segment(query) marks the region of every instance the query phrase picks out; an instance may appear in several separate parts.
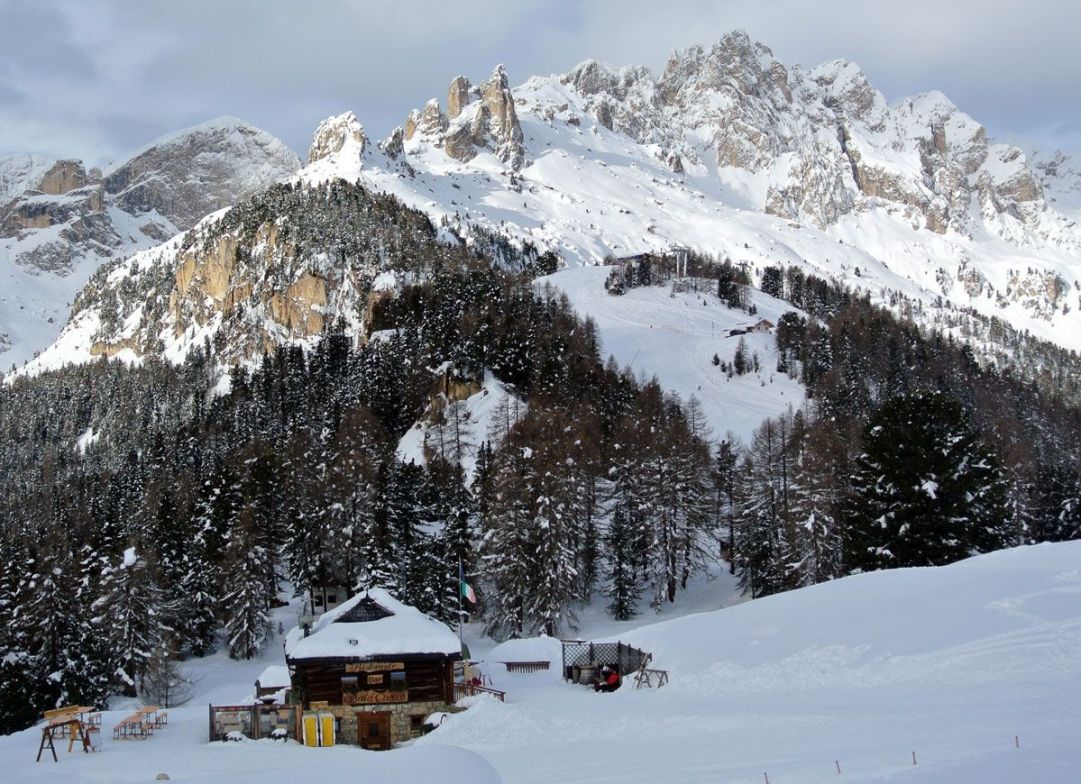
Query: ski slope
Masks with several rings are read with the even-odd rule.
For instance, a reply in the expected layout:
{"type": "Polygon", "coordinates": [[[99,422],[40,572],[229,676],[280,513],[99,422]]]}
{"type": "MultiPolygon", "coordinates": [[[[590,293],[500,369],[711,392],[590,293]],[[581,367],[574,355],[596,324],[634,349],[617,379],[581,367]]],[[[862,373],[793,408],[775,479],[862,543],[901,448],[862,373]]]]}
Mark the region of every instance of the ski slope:
{"type": "MultiPolygon", "coordinates": [[[[345,777],[355,781],[404,782],[671,784],[718,782],[790,784],[827,781],[975,784],[1075,784],[1081,776],[1077,701],[1081,698],[1081,541],[1019,548],[974,558],[948,567],[898,570],[857,576],[785,594],[644,624],[605,622],[591,607],[581,614],[587,639],[609,635],[654,652],[654,666],[669,670],[672,682],[661,690],[624,688],[610,695],[560,681],[557,662],[550,672],[509,676],[495,660],[507,653],[554,650],[549,640],[526,641],[492,652],[493,642],[472,637],[470,647],[507,698],[506,704],[484,697],[422,739],[391,752],[368,752],[352,747],[313,749],[265,742],[206,743],[206,703],[230,703],[248,697],[259,671],[282,656],[277,644],[259,661],[238,663],[218,654],[186,665],[199,682],[190,707],[170,710],[170,726],[148,741],[112,742],[111,726],[129,711],[119,701],[105,719],[103,752],[92,756],[60,751],[60,762],[33,763],[39,737],[36,728],[0,738],[0,764],[6,782],[151,782],[159,771],[179,782],[291,782],[345,777]]],[[[718,607],[732,601],[730,577],[699,585],[688,608],[718,607]]]]}
{"type": "Polygon", "coordinates": [[[601,340],[602,360],[612,355],[620,367],[629,367],[640,380],[656,376],[664,388],[679,395],[685,403],[693,396],[698,399],[716,437],[724,438],[729,432],[747,444],[753,432],[764,419],[782,414],[789,406],[797,410],[805,400],[803,385],[776,370],[777,350],[773,332],[744,334],[748,355],[758,354],[760,371],[730,378],[711,362],[714,355],[730,364],[741,337],[728,337],[732,329],[749,327],[764,319],[776,324],[782,314],[793,309],[791,305],[753,289],[750,293],[758,312],[753,317],[744,311],[729,309],[717,296],[712,281],[703,281],[703,290],[672,293],[671,284],[633,288],[620,296],[609,295],[603,287],[610,267],[577,267],[563,270],[538,281],[538,285],[549,284],[566,294],[580,317],[591,317],[596,322],[601,340]]]}

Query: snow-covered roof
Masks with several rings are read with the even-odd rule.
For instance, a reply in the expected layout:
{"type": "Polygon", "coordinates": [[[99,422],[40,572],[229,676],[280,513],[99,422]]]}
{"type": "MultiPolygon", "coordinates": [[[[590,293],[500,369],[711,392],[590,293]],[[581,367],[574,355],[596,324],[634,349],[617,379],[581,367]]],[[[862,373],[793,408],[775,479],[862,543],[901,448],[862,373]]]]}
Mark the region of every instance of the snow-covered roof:
{"type": "Polygon", "coordinates": [[[283,665],[269,665],[261,672],[256,681],[261,688],[286,687],[290,686],[291,684],[288,668],[283,665]]]}
{"type": "Polygon", "coordinates": [[[462,649],[458,637],[448,626],[423,614],[415,608],[401,603],[385,590],[373,588],[352,598],[337,607],[323,614],[308,637],[291,634],[287,636],[285,653],[288,659],[341,658],[366,658],[410,654],[433,654],[459,657],[462,649]],[[351,622],[344,619],[365,600],[369,599],[389,614],[374,620],[351,622]]]}

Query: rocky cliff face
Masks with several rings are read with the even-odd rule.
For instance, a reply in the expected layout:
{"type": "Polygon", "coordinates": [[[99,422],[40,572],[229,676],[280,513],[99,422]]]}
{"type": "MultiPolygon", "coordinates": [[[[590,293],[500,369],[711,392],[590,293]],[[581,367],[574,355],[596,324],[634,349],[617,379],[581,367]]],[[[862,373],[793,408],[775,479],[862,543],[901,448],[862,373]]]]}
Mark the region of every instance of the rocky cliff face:
{"type": "MultiPolygon", "coordinates": [[[[156,355],[179,360],[193,348],[212,346],[215,360],[225,364],[250,361],[282,344],[312,345],[328,326],[340,327],[360,341],[366,338],[374,281],[379,274],[410,274],[416,259],[453,251],[437,246],[434,228],[424,215],[408,211],[392,200],[339,181],[313,189],[277,185],[223,213],[215,214],[184,235],[101,269],[78,295],[65,336],[40,359],[46,366],[101,357],[156,355]]],[[[338,128],[353,137],[347,121],[338,128]]],[[[332,133],[323,138],[334,146],[332,133]]]]}
{"type": "Polygon", "coordinates": [[[355,116],[353,112],[347,112],[324,120],[316,129],[308,156],[308,164],[321,160],[340,151],[346,143],[351,141],[358,147],[358,154],[363,154],[368,141],[363,128],[355,116]]]}
{"type": "Polygon", "coordinates": [[[685,244],[713,253],[768,258],[853,277],[852,286],[878,286],[885,301],[904,296],[950,297],[957,304],[997,315],[1019,312],[1017,323],[1039,326],[1051,340],[1077,319],[1076,293],[1042,280],[1081,281],[1081,178],[1067,157],[1040,156],[989,139],[985,128],[936,91],[889,103],[857,65],[839,59],[811,68],[783,65],[768,49],[737,30],[709,47],[696,46],[673,54],[659,75],[637,66],[613,68],[589,59],[562,76],[536,77],[509,91],[501,68],[481,87],[457,76],[449,87],[445,114],[436,100],[410,115],[403,135],[381,144],[397,169],[373,156],[352,174],[464,229],[475,221],[518,241],[558,250],[572,263],[685,244]],[[835,247],[811,243],[743,215],[775,216],[797,230],[812,228],[835,247]],[[494,150],[515,166],[500,173],[479,153],[494,150]],[[861,251],[839,263],[841,241],[861,251]],[[877,280],[868,279],[868,265],[882,271],[877,280]],[[447,157],[461,164],[448,170],[447,157]]]}
{"type": "Polygon", "coordinates": [[[101,263],[161,242],[190,227],[207,214],[234,203],[299,169],[300,161],[276,138],[241,121],[226,118],[188,129],[156,141],[104,172],[75,160],[48,161],[32,156],[18,156],[0,161],[0,265],[15,282],[0,299],[0,333],[8,337],[0,346],[13,362],[23,361],[53,338],[74,293],[101,263]],[[34,293],[25,297],[20,288],[34,293]]]}
{"type": "Polygon", "coordinates": [[[80,160],[59,160],[47,167],[28,165],[29,159],[15,159],[4,168],[23,175],[9,174],[8,199],[0,208],[0,247],[17,264],[61,273],[82,257],[109,257],[152,242],[159,242],[194,225],[200,218],[263,188],[300,168],[297,157],[274,137],[239,120],[225,118],[189,129],[154,142],[103,174],[98,168],[86,170],[80,160]],[[47,236],[30,233],[42,229],[53,229],[47,236]]]}

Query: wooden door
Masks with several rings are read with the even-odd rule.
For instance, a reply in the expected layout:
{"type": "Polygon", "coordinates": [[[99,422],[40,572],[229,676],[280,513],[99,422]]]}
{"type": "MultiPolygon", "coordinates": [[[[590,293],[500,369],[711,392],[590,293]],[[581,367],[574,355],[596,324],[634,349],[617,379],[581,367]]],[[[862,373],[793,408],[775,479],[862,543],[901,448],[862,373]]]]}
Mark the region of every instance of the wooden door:
{"type": "Polygon", "coordinates": [[[370,713],[356,713],[358,724],[358,743],[364,748],[372,750],[389,750],[391,746],[391,714],[387,712],[374,712],[370,713]]]}

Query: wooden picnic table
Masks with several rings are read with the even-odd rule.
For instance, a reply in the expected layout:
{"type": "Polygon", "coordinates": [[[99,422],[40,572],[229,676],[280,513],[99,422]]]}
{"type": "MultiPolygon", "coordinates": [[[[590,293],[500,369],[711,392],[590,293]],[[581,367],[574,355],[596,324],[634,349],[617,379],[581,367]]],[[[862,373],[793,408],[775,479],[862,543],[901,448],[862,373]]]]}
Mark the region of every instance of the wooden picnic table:
{"type": "Polygon", "coordinates": [[[146,719],[146,714],[141,711],[138,711],[124,718],[114,726],[113,735],[115,740],[132,739],[139,739],[144,740],[153,732],[154,724],[146,719]]]}
{"type": "Polygon", "coordinates": [[[43,716],[48,723],[56,722],[56,737],[66,737],[70,727],[68,720],[76,718],[88,725],[101,725],[101,713],[93,706],[74,705],[61,707],[44,711],[43,716]]]}

